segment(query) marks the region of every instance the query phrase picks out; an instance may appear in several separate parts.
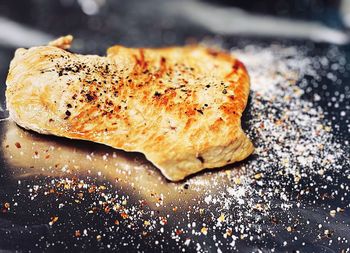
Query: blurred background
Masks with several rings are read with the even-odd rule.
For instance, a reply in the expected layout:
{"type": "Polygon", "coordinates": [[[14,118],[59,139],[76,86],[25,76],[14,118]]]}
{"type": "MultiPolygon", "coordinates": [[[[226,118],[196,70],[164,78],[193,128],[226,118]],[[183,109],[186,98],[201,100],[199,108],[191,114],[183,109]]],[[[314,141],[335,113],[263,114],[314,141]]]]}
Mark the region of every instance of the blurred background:
{"type": "Polygon", "coordinates": [[[242,38],[253,38],[253,42],[265,39],[273,40],[292,39],[302,41],[315,41],[339,44],[347,44],[349,40],[350,14],[350,0],[257,0],[253,1],[237,0],[220,0],[216,1],[204,0],[149,0],[145,1],[131,0],[34,0],[18,1],[0,0],[0,84],[0,112],[4,107],[4,94],[5,84],[9,63],[16,48],[43,45],[54,38],[71,33],[75,37],[71,51],[83,53],[91,53],[103,55],[108,47],[114,44],[119,44],[132,47],[156,47],[172,45],[182,45],[192,41],[214,40],[218,42],[227,36],[233,39],[233,44],[240,42],[242,38]]]}
{"type": "Polygon", "coordinates": [[[46,43],[50,39],[70,33],[78,39],[74,45],[77,51],[103,53],[106,47],[114,43],[130,46],[159,46],[185,43],[187,39],[195,38],[201,40],[204,36],[221,35],[237,35],[275,37],[287,37],[344,43],[349,39],[345,32],[350,25],[350,1],[346,0],[258,0],[254,1],[236,0],[220,0],[216,1],[204,0],[149,0],[145,1],[131,0],[126,1],[120,0],[36,0],[16,1],[0,0],[0,45],[10,47],[29,46],[46,43]]]}

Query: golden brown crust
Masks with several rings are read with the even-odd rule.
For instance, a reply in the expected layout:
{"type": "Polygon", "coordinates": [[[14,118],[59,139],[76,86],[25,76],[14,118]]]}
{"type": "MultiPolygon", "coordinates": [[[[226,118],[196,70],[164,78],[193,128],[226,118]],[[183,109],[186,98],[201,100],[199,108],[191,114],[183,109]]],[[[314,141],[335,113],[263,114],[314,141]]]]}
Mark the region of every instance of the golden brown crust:
{"type": "Polygon", "coordinates": [[[45,46],[27,49],[18,49],[12,62],[7,80],[7,104],[12,118],[21,126],[43,133],[94,141],[129,151],[140,151],[161,170],[169,180],[180,180],[188,175],[206,168],[218,167],[244,159],[253,151],[253,146],[241,129],[240,119],[247,102],[249,91],[249,76],[243,64],[227,53],[198,46],[164,48],[160,49],[138,49],[115,46],[108,49],[106,57],[73,54],[57,47],[45,46]]]}
{"type": "Polygon", "coordinates": [[[70,49],[71,44],[73,39],[73,37],[72,35],[68,35],[59,38],[53,41],[49,42],[48,46],[52,46],[57,47],[63,49],[70,49]]]}

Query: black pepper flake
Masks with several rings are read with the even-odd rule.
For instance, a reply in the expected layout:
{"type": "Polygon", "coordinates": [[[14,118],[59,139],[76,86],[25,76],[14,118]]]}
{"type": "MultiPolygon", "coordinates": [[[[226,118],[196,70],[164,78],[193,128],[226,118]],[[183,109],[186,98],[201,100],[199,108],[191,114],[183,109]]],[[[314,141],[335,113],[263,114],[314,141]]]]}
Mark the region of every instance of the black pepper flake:
{"type": "Polygon", "coordinates": [[[186,183],[184,186],[184,190],[185,188],[186,190],[189,188],[189,184],[186,183]]]}
{"type": "Polygon", "coordinates": [[[196,111],[203,115],[203,111],[199,109],[195,109],[198,110],[196,111]]]}
{"type": "Polygon", "coordinates": [[[223,89],[222,93],[225,94],[227,94],[227,90],[225,89],[223,89]]]}
{"type": "Polygon", "coordinates": [[[71,113],[68,109],[65,113],[68,117],[71,116],[71,113]]]}
{"type": "Polygon", "coordinates": [[[72,105],[71,104],[67,104],[68,109],[69,108],[72,108],[72,105]]]}
{"type": "Polygon", "coordinates": [[[95,98],[89,93],[87,93],[86,95],[86,99],[87,99],[89,103],[91,101],[95,98]]]}
{"type": "Polygon", "coordinates": [[[159,97],[162,95],[161,93],[157,92],[155,92],[154,96],[159,97]]]}
{"type": "Polygon", "coordinates": [[[206,84],[206,88],[210,88],[210,87],[209,83],[207,86],[206,84]]]}
{"type": "Polygon", "coordinates": [[[204,158],[202,156],[198,156],[197,159],[202,163],[204,163],[204,158]]]}

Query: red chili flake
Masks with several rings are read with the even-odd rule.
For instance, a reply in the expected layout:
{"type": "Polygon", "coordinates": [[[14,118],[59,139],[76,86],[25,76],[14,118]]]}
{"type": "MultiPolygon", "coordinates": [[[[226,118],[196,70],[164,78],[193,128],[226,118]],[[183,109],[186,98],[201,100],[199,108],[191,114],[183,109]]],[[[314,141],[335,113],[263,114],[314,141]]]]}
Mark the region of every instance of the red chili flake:
{"type": "Polygon", "coordinates": [[[181,228],[180,230],[176,230],[176,235],[179,235],[183,232],[181,228]]]}
{"type": "Polygon", "coordinates": [[[75,234],[75,236],[80,236],[82,234],[78,231],[76,231],[75,234]]]}
{"type": "Polygon", "coordinates": [[[19,142],[16,142],[15,145],[17,148],[21,148],[21,146],[19,142]]]}
{"type": "Polygon", "coordinates": [[[51,222],[50,223],[51,225],[55,223],[58,219],[58,217],[51,217],[51,222]]]}
{"type": "Polygon", "coordinates": [[[5,208],[9,208],[10,206],[10,202],[9,204],[8,202],[4,204],[5,208]]]}
{"type": "Polygon", "coordinates": [[[272,222],[275,224],[278,224],[278,221],[276,217],[273,217],[270,219],[271,221],[272,222]]]}
{"type": "Polygon", "coordinates": [[[122,219],[126,219],[130,216],[129,215],[123,212],[122,211],[121,216],[124,218],[122,219]]]}
{"type": "Polygon", "coordinates": [[[328,193],[325,193],[321,195],[320,197],[323,201],[328,195],[328,193]]]}
{"type": "Polygon", "coordinates": [[[167,224],[167,219],[164,217],[162,217],[162,222],[164,225],[167,224]]]}
{"type": "Polygon", "coordinates": [[[6,148],[10,147],[8,146],[10,145],[6,145],[6,148]]]}
{"type": "Polygon", "coordinates": [[[140,201],[141,206],[142,205],[146,205],[147,204],[146,200],[141,200],[143,201],[140,201]]]}
{"type": "Polygon", "coordinates": [[[104,211],[106,212],[104,213],[108,213],[110,211],[110,207],[106,207],[104,211]]]}
{"type": "Polygon", "coordinates": [[[45,157],[46,159],[50,158],[50,155],[48,155],[45,157]]]}
{"type": "Polygon", "coordinates": [[[119,225],[120,223],[117,219],[115,222],[115,225],[119,225]]]}

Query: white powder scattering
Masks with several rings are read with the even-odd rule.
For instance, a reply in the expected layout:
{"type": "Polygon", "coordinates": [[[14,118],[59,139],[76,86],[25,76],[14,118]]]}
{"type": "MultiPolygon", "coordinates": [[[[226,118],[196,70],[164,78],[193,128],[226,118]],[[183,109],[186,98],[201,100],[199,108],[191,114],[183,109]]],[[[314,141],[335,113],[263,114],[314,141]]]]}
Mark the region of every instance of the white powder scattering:
{"type": "MultiPolygon", "coordinates": [[[[320,73],[328,79],[337,80],[336,73],[323,73],[325,69],[329,69],[330,60],[325,57],[309,57],[299,48],[274,45],[269,47],[248,46],[243,49],[235,49],[231,52],[246,65],[251,79],[251,100],[247,107],[246,116],[243,120],[245,131],[254,143],[255,151],[252,157],[244,162],[245,174],[237,177],[235,173],[226,173],[226,171],[214,172],[210,181],[197,177],[191,178],[187,183],[198,186],[206,186],[205,195],[205,202],[209,205],[209,196],[213,196],[211,202],[219,206],[211,215],[215,221],[221,213],[225,214],[225,221],[228,227],[237,228],[224,233],[223,240],[230,235],[233,240],[230,244],[225,242],[227,250],[239,249],[238,242],[247,239],[259,242],[269,234],[274,235],[273,226],[277,224],[287,227],[288,222],[296,220],[295,210],[307,206],[313,207],[321,192],[310,187],[327,181],[327,185],[335,180],[331,175],[335,174],[341,177],[341,169],[350,164],[345,149],[334,139],[331,123],[325,119],[325,114],[322,108],[315,104],[323,99],[320,95],[315,93],[312,100],[303,98],[305,92],[311,84],[317,88],[321,78],[320,73]],[[222,189],[214,180],[221,181],[227,176],[231,183],[222,189]],[[311,198],[310,202],[303,202],[304,195],[311,198]]],[[[339,71],[342,64],[337,64],[337,68],[332,71],[339,71]]],[[[345,117],[345,111],[341,111],[340,115],[345,117]]],[[[312,216],[303,218],[312,220],[312,216]]],[[[282,246],[288,246],[286,240],[282,246]]]]}
{"type": "Polygon", "coordinates": [[[208,195],[210,196],[205,197],[204,201],[208,204],[210,204],[212,200],[212,195],[208,195]]]}

